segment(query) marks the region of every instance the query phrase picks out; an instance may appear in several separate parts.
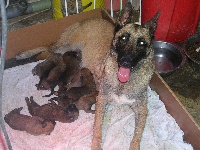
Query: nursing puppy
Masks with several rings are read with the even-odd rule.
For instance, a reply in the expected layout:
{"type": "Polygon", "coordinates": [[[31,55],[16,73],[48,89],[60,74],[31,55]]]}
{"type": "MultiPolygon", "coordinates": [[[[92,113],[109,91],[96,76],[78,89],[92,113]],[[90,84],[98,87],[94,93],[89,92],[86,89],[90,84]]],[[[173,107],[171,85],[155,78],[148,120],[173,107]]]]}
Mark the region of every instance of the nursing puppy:
{"type": "MultiPolygon", "coordinates": [[[[96,100],[94,131],[92,143],[92,149],[97,150],[102,149],[101,145],[102,141],[102,130],[103,120],[106,113],[106,105],[127,105],[131,107],[136,116],[136,127],[133,139],[130,145],[130,149],[139,149],[140,141],[145,123],[147,112],[146,104],[147,100],[146,93],[147,95],[147,87],[154,71],[154,60],[153,62],[154,55],[152,42],[158,16],[158,14],[143,26],[133,24],[133,9],[130,3],[127,3],[118,18],[115,26],[107,21],[102,19],[91,19],[81,22],[76,23],[67,28],[55,45],[57,47],[66,45],[71,50],[81,50],[82,54],[82,67],[88,68],[92,72],[99,93],[96,100]]],[[[60,51],[52,51],[55,53],[65,53],[60,51]]],[[[23,55],[19,55],[16,57],[20,58],[23,55]]]]}

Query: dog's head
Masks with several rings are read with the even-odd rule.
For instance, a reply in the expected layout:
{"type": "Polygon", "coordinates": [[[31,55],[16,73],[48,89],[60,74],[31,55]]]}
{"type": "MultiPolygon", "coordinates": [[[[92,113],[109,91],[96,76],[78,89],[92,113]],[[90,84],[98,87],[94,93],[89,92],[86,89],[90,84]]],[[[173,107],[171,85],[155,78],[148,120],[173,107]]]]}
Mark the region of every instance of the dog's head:
{"type": "Polygon", "coordinates": [[[149,54],[152,49],[152,43],[154,32],[156,28],[156,23],[159,15],[159,11],[155,16],[155,17],[144,25],[143,26],[139,25],[133,23],[133,8],[130,2],[128,2],[123,9],[120,14],[119,17],[116,22],[115,33],[111,53],[116,57],[118,64],[119,68],[118,75],[118,79],[122,82],[126,82],[129,80],[130,74],[141,60],[146,58],[149,54]]]}

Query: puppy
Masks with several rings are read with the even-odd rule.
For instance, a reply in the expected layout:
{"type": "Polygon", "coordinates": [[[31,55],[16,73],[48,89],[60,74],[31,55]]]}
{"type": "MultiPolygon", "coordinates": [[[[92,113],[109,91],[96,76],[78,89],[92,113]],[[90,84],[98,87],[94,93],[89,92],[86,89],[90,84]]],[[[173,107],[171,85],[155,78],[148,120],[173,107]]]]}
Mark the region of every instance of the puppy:
{"type": "Polygon", "coordinates": [[[44,77],[43,76],[47,77],[51,69],[55,67],[58,63],[62,57],[61,55],[57,54],[53,54],[53,55],[49,57],[44,61],[40,63],[39,63],[32,69],[32,73],[35,77],[35,75],[39,77],[40,78],[44,77]]]}
{"type": "Polygon", "coordinates": [[[34,101],[32,96],[31,98],[30,96],[30,100],[27,96],[25,99],[28,107],[29,113],[33,116],[37,116],[45,119],[57,121],[65,123],[70,123],[78,119],[79,112],[75,105],[73,104],[69,105],[69,107],[65,109],[64,109],[56,104],[57,103],[50,103],[42,105],[41,106],[34,101]]]}
{"type": "MultiPolygon", "coordinates": [[[[90,70],[86,68],[81,68],[74,77],[71,82],[66,88],[66,90],[60,90],[56,92],[53,93],[58,96],[51,99],[49,100],[55,100],[57,101],[59,106],[66,107],[71,104],[77,101],[82,97],[88,97],[90,100],[88,100],[93,102],[91,103],[96,103],[91,100],[92,97],[95,98],[96,92],[96,87],[95,82],[93,78],[93,76],[90,71],[90,70]],[[93,94],[94,92],[95,94],[93,94]]],[[[80,107],[80,102],[79,104],[79,109],[80,107]]],[[[85,99],[84,101],[86,101],[85,99]]]]}
{"type": "Polygon", "coordinates": [[[55,54],[51,56],[44,61],[36,65],[32,70],[32,74],[38,76],[40,80],[38,84],[36,84],[37,89],[40,90],[50,90],[56,86],[53,82],[56,82],[57,79],[64,70],[65,72],[65,64],[63,62],[62,55],[58,54],[55,54]]]}
{"type": "Polygon", "coordinates": [[[54,89],[58,83],[61,76],[64,72],[66,68],[66,64],[65,64],[61,61],[60,63],[55,66],[55,67],[51,69],[47,77],[48,78],[41,79],[43,80],[39,79],[41,80],[40,84],[38,84],[37,89],[42,90],[51,90],[51,93],[53,93],[54,89]]]}
{"type": "Polygon", "coordinates": [[[24,107],[20,107],[13,110],[9,113],[5,115],[4,119],[5,121],[12,129],[21,131],[25,131],[30,134],[35,135],[47,134],[49,135],[53,130],[56,123],[55,122],[55,121],[46,120],[40,117],[36,116],[31,116],[33,117],[26,115],[20,114],[20,112],[23,108],[24,107]]]}
{"type": "MultiPolygon", "coordinates": [[[[82,66],[89,69],[92,73],[99,93],[96,100],[94,131],[92,143],[92,150],[98,150],[102,149],[102,128],[104,117],[107,113],[105,108],[110,105],[115,105],[120,106],[127,105],[131,107],[136,116],[136,127],[133,139],[130,145],[130,149],[139,149],[140,141],[145,123],[147,112],[146,104],[147,100],[146,93],[147,95],[147,87],[154,71],[154,54],[152,42],[157,20],[159,15],[159,13],[143,26],[136,25],[132,23],[133,19],[133,9],[129,1],[125,6],[116,22],[116,25],[102,19],[90,19],[76,23],[66,29],[56,44],[57,47],[67,44],[70,48],[72,50],[80,49],[82,53],[82,66]]],[[[26,52],[30,54],[30,51],[26,52]]],[[[52,52],[56,53],[58,52],[54,51],[52,52]]],[[[17,57],[20,58],[19,54],[17,57]]]]}
{"type": "Polygon", "coordinates": [[[81,68],[80,70],[76,72],[76,73],[71,81],[71,83],[70,84],[66,86],[66,89],[70,90],[71,88],[76,87],[81,87],[88,88],[89,91],[93,91],[97,89],[96,88],[95,82],[93,76],[93,75],[89,69],[87,68],[81,68]]]}
{"type": "Polygon", "coordinates": [[[59,90],[61,91],[66,90],[66,86],[72,82],[72,80],[77,73],[81,68],[81,62],[82,56],[81,58],[81,53],[78,49],[77,51],[69,51],[63,54],[63,60],[66,65],[66,69],[64,73],[61,77],[58,85],[59,86],[59,90]]]}
{"type": "Polygon", "coordinates": [[[96,103],[96,98],[98,94],[98,91],[94,91],[90,93],[90,94],[82,96],[79,100],[74,103],[76,106],[78,110],[83,110],[87,113],[92,113],[94,114],[95,112],[96,111],[91,109],[92,105],[96,103]]]}
{"type": "Polygon", "coordinates": [[[51,90],[51,94],[45,96],[50,96],[53,94],[55,86],[58,85],[60,89],[65,88],[63,87],[70,83],[72,79],[75,74],[80,68],[81,55],[80,52],[70,51],[67,52],[63,54],[65,55],[55,54],[55,53],[44,61],[38,64],[34,67],[32,71],[33,75],[35,75],[39,76],[40,80],[38,84],[36,86],[38,90],[51,90]]]}

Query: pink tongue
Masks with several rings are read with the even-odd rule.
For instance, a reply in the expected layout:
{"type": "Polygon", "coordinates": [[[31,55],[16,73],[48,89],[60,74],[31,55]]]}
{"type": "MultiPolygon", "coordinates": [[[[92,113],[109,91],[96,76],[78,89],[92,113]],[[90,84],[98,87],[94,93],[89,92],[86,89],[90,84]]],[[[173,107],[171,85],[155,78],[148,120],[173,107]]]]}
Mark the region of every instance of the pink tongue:
{"type": "Polygon", "coordinates": [[[127,68],[120,67],[118,73],[118,78],[120,82],[127,82],[129,80],[130,76],[130,70],[131,69],[127,68]]]}

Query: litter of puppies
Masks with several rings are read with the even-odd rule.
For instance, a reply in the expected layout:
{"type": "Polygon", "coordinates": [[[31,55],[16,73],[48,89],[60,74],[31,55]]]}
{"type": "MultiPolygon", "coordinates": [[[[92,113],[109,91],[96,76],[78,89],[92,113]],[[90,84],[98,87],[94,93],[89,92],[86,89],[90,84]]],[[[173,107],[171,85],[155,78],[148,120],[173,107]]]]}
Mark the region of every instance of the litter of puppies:
{"type": "Polygon", "coordinates": [[[62,55],[58,54],[54,54],[50,56],[42,62],[37,64],[32,70],[32,76],[39,76],[39,82],[36,86],[37,90],[49,90],[52,92],[48,95],[45,95],[45,97],[55,95],[56,97],[49,99],[48,104],[40,105],[34,101],[33,96],[29,98],[25,96],[26,105],[27,103],[28,110],[31,116],[20,114],[22,107],[16,108],[4,116],[4,120],[12,129],[21,131],[25,131],[30,134],[35,135],[39,135],[44,134],[48,135],[52,132],[57,121],[64,123],[69,123],[73,122],[78,119],[79,114],[79,110],[84,110],[88,113],[94,113],[94,110],[91,109],[92,105],[96,103],[96,97],[98,93],[94,80],[93,76],[89,69],[85,68],[81,68],[81,56],[80,52],[69,51],[62,55]],[[56,86],[59,87],[58,91],[54,91],[56,86]]]}

